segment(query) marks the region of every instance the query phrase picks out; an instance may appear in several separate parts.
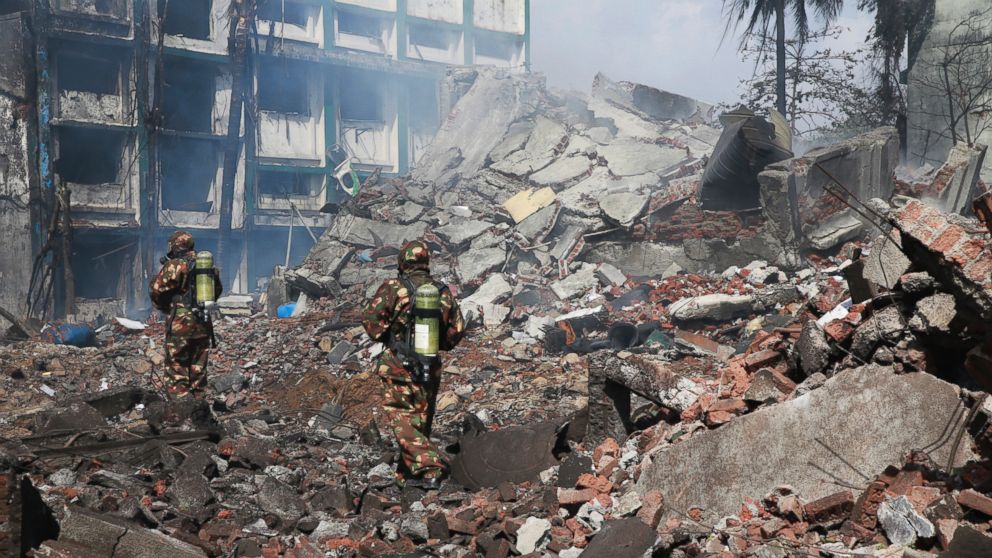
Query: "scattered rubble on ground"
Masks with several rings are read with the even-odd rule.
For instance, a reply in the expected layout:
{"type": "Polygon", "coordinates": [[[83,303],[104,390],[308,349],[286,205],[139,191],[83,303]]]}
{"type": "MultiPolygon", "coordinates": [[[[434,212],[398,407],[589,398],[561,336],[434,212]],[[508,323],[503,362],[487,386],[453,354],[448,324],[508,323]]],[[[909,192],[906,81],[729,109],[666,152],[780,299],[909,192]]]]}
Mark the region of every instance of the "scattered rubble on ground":
{"type": "MultiPolygon", "coordinates": [[[[722,133],[713,108],[684,97],[598,76],[588,100],[545,90],[539,78],[472,71],[457,78],[471,85],[410,177],[380,181],[346,204],[301,267],[278,272],[261,297],[224,300],[206,401],[170,401],[162,395],[163,323],[154,317],[140,327],[120,321],[96,329],[96,348],[22,340],[0,347],[0,434],[3,438],[0,514],[8,518],[4,548],[37,547],[34,556],[362,556],[733,556],[975,556],[992,554],[992,463],[989,459],[992,375],[992,251],[987,230],[969,213],[984,152],[955,151],[942,169],[897,170],[898,139],[886,128],[792,158],[781,149],[741,178],[753,191],[725,199],[720,188],[702,191],[706,169],[722,133]],[[394,275],[398,244],[422,235],[430,242],[434,275],[452,285],[471,324],[467,340],[447,357],[434,434],[454,457],[453,478],[437,493],[395,487],[392,440],[376,426],[378,382],[368,371],[376,351],[359,325],[361,304],[382,278],[394,275]]],[[[774,125],[750,114],[745,124],[765,133],[774,125]]]]}

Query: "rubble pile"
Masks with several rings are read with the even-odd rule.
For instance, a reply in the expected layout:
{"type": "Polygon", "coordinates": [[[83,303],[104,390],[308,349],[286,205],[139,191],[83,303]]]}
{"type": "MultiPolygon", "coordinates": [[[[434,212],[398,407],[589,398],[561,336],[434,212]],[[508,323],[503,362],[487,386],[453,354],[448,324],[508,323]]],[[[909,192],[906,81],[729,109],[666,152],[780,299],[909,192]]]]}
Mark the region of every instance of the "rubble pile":
{"type": "Polygon", "coordinates": [[[648,87],[597,78],[589,98],[549,92],[537,77],[460,70],[448,77],[453,90],[463,91],[441,131],[409,177],[379,181],[337,208],[337,217],[301,266],[279,272],[259,298],[226,301],[205,400],[169,400],[161,389],[163,325],[119,322],[97,330],[98,347],[78,348],[28,339],[0,347],[0,434],[3,438],[0,515],[9,518],[0,545],[44,556],[451,556],[460,558],[645,556],[980,556],[992,553],[992,463],[989,459],[992,375],[992,251],[988,230],[968,213],[984,151],[956,150],[939,171],[897,169],[898,139],[886,128],[792,158],[774,123],[741,108],[717,122],[713,107],[648,87]],[[394,485],[396,448],[377,416],[379,382],[368,370],[379,351],[359,326],[361,306],[383,279],[394,276],[400,244],[424,237],[432,249],[432,272],[456,292],[470,324],[466,340],[446,357],[433,435],[452,458],[452,477],[435,493],[394,485]],[[726,193],[723,170],[708,170],[710,161],[757,133],[777,145],[759,161],[745,161],[747,192],[726,193]]]}

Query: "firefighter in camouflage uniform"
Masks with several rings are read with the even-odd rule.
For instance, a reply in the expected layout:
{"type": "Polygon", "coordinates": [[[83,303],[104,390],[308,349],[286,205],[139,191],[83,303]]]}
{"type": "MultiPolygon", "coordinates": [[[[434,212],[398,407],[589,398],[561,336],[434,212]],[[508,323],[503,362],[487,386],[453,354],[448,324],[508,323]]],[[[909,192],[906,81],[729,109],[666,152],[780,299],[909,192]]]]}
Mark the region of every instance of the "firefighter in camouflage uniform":
{"type": "MultiPolygon", "coordinates": [[[[208,354],[212,336],[212,327],[204,318],[203,313],[196,309],[192,293],[194,289],[192,274],[195,264],[194,239],[190,233],[178,230],[169,238],[169,251],[161,269],[149,286],[150,297],[156,308],[168,314],[166,323],[165,356],[170,382],[169,393],[177,397],[183,397],[191,393],[199,397],[205,385],[208,354]]],[[[222,288],[219,273],[214,268],[214,283],[216,296],[220,295],[222,288]]]]}
{"type": "Polygon", "coordinates": [[[384,399],[383,410],[396,438],[403,456],[397,472],[397,483],[418,486],[429,489],[437,488],[447,474],[448,466],[430,439],[434,408],[440,382],[440,360],[436,359],[429,367],[429,380],[425,381],[412,371],[404,355],[408,349],[402,345],[412,317],[414,291],[426,283],[432,283],[440,288],[440,325],[439,346],[440,350],[452,350],[463,337],[465,324],[456,299],[446,287],[434,281],[429,272],[429,249],[423,241],[412,241],[404,245],[399,255],[399,273],[397,278],[385,280],[365,309],[363,325],[369,336],[375,341],[381,341],[387,347],[377,359],[376,370],[382,382],[384,399]]]}

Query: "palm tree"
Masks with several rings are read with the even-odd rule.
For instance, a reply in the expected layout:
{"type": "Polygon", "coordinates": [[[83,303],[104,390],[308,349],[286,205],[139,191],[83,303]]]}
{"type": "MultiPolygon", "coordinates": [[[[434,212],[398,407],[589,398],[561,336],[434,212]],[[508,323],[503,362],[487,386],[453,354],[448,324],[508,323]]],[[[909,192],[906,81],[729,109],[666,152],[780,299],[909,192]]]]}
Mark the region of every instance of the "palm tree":
{"type": "Polygon", "coordinates": [[[843,4],[843,0],[723,0],[724,11],[730,17],[725,32],[741,23],[746,22],[741,42],[742,46],[750,38],[759,37],[764,41],[768,37],[769,27],[773,19],[775,23],[776,65],[776,107],[780,113],[786,114],[786,7],[791,7],[798,38],[802,43],[808,36],[810,23],[807,5],[811,6],[825,23],[829,23],[836,18],[843,4]]]}
{"type": "Polygon", "coordinates": [[[899,75],[901,71],[901,60],[905,51],[908,55],[908,66],[912,66],[933,19],[935,8],[935,0],[907,0],[900,2],[893,2],[889,0],[859,0],[857,9],[875,14],[871,37],[873,43],[872,47],[879,63],[877,79],[878,83],[878,93],[882,106],[882,119],[887,123],[894,119],[898,121],[905,116],[899,85],[899,75]]]}

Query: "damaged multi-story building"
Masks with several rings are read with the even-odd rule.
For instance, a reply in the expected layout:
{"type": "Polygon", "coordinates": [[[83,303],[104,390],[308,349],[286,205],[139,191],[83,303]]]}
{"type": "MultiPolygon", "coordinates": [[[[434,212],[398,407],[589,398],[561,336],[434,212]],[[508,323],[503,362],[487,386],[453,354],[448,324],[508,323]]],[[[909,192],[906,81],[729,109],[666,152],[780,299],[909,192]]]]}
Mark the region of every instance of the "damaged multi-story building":
{"type": "MultiPolygon", "coordinates": [[[[939,166],[956,145],[958,157],[974,157],[967,148],[992,143],[992,35],[992,5],[986,0],[934,0],[918,53],[911,53],[907,95],[908,114],[907,163],[914,166],[929,165],[939,166]]],[[[992,160],[986,160],[982,168],[982,179],[987,183],[992,182],[992,160]]]]}
{"type": "Polygon", "coordinates": [[[231,292],[253,292],[276,265],[301,258],[334,217],[320,209],[347,196],[346,190],[377,170],[386,176],[406,173],[439,127],[445,102],[441,84],[450,65],[493,65],[523,72],[529,64],[529,0],[55,0],[14,2],[0,18],[0,229],[5,247],[0,256],[0,305],[14,313],[74,315],[83,320],[108,311],[127,312],[145,306],[144,290],[171,233],[182,228],[194,232],[198,248],[215,251],[231,292]]]}

